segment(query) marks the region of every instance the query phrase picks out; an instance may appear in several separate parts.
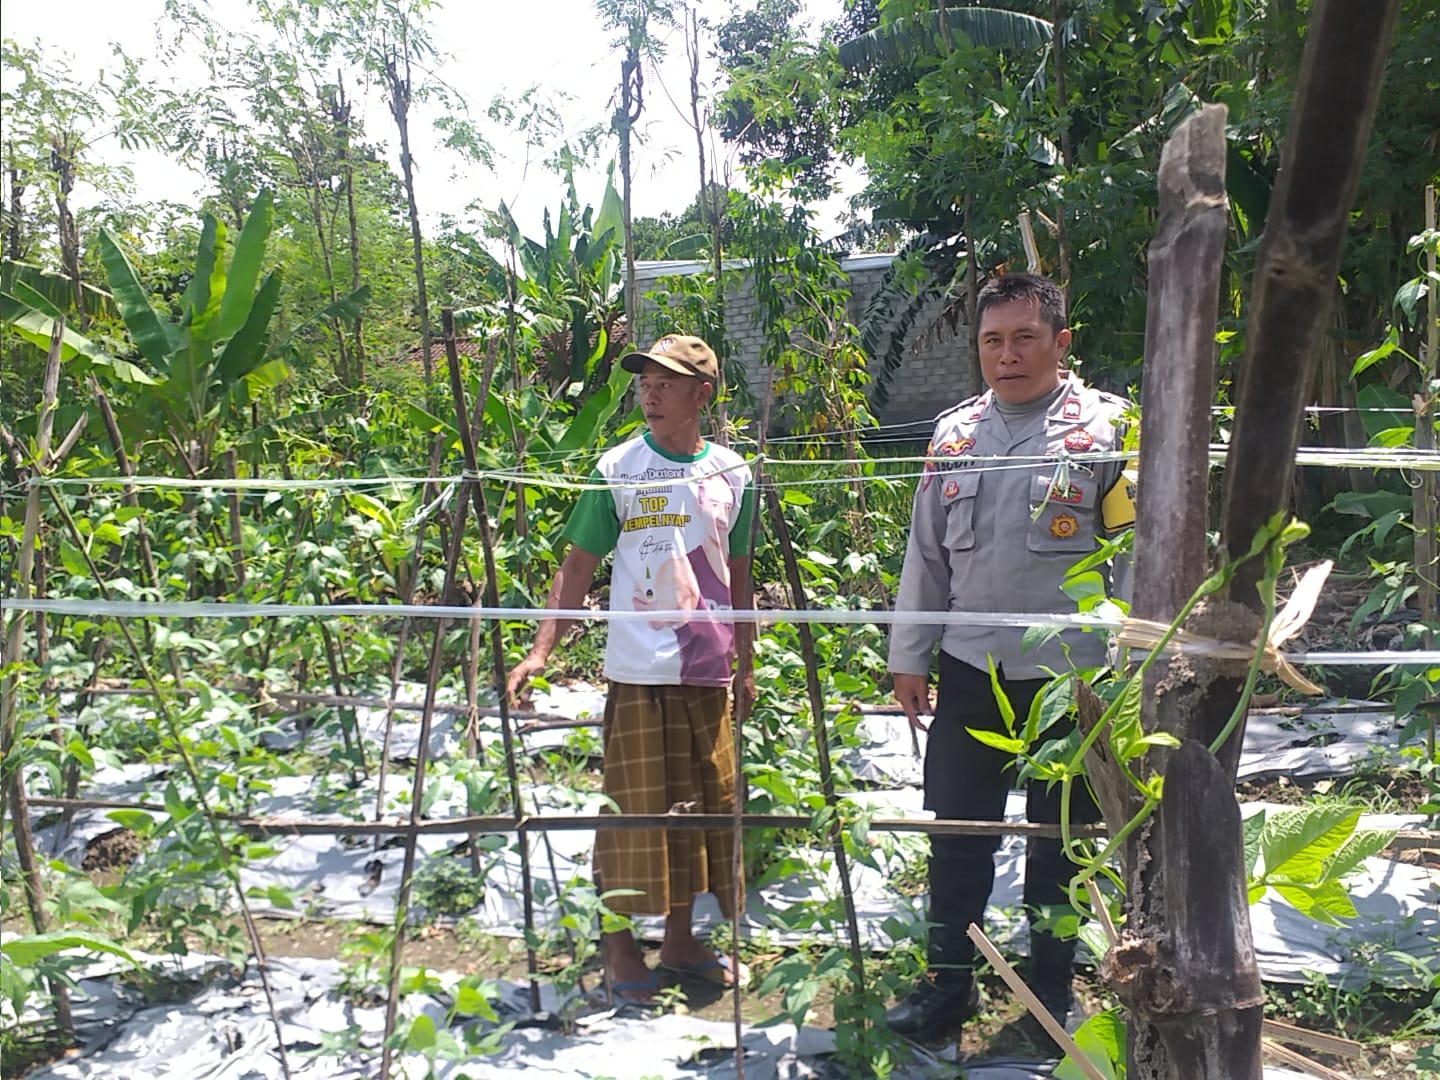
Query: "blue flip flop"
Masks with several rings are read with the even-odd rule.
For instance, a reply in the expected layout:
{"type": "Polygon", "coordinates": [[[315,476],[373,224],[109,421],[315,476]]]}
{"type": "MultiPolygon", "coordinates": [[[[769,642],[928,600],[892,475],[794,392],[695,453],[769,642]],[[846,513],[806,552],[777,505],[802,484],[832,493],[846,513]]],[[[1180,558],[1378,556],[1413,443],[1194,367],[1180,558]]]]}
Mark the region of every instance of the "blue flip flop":
{"type": "Polygon", "coordinates": [[[659,976],[654,970],[650,970],[646,979],[612,982],[606,974],[606,983],[613,1004],[622,1005],[628,1004],[637,1005],[651,1004],[651,998],[659,991],[659,976]],[[621,995],[640,993],[646,995],[644,999],[629,998],[621,995]]]}
{"type": "MultiPolygon", "coordinates": [[[[692,977],[728,989],[732,984],[725,978],[731,971],[731,958],[727,955],[718,955],[712,959],[697,965],[660,965],[667,971],[682,977],[692,977]]],[[[747,986],[750,976],[749,968],[741,962],[738,977],[734,979],[734,987],[742,989],[747,986]]]]}

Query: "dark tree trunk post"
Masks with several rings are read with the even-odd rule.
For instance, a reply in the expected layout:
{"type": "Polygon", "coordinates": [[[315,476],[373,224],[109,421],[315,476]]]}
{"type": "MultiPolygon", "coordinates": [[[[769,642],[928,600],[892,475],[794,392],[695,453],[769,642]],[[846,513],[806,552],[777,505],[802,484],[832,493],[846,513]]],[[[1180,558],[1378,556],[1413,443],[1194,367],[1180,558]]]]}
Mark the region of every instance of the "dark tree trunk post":
{"type": "MultiPolygon", "coordinates": [[[[1160,220],[1150,248],[1138,515],[1135,534],[1135,617],[1169,623],[1204,578],[1210,408],[1214,390],[1215,336],[1224,246],[1228,225],[1225,191],[1225,108],[1211,104],[1181,124],[1163,150],[1159,175],[1160,220]]],[[[1184,855],[1184,844],[1164,844],[1165,824],[1150,821],[1136,834],[1124,853],[1129,922],[1120,946],[1107,962],[1107,972],[1132,1007],[1129,1071],[1140,1078],[1172,1075],[1172,1060],[1157,1025],[1160,1009],[1155,964],[1175,949],[1175,927],[1166,907],[1171,871],[1166,854],[1184,855]]],[[[1146,731],[1164,728],[1183,739],[1188,732],[1183,703],[1193,700],[1197,688],[1182,661],[1153,668],[1142,696],[1142,723],[1146,731]]],[[[1258,995],[1259,979],[1252,954],[1216,974],[1224,983],[1239,983],[1243,1000],[1258,995]]],[[[1101,798],[1113,833],[1137,810],[1133,800],[1101,798]]],[[[1242,888],[1239,926],[1232,910],[1226,909],[1227,940],[1250,946],[1242,888]]],[[[1102,783],[1096,789],[1126,791],[1124,782],[1102,783]]],[[[1176,867],[1174,875],[1188,881],[1188,868],[1176,867]]],[[[1183,835],[1185,822],[1167,822],[1183,835]]],[[[1149,765],[1157,771],[1169,763],[1156,760],[1149,765]]],[[[1254,1058],[1258,1062],[1258,1015],[1254,1058]]]]}
{"type": "MultiPolygon", "coordinates": [[[[1156,820],[1133,844],[1127,869],[1133,922],[1106,964],[1136,1014],[1130,1076],[1259,1080],[1263,998],[1250,937],[1239,822],[1233,787],[1243,722],[1216,755],[1210,752],[1240,701],[1242,685],[1232,665],[1191,658],[1170,663],[1163,694],[1154,694],[1153,721],[1183,742],[1164,762],[1167,786],[1156,820]]],[[[1328,322],[1348,214],[1373,117],[1397,5],[1395,0],[1322,0],[1313,10],[1277,186],[1261,245],[1246,353],[1238,377],[1236,423],[1229,448],[1222,526],[1225,559],[1243,557],[1262,528],[1286,506],[1311,363],[1328,322]]],[[[1188,583],[1148,560],[1157,554],[1177,568],[1192,562],[1185,547],[1167,551],[1155,501],[1166,499],[1165,465],[1142,461],[1142,485],[1163,478],[1142,497],[1137,546],[1137,613],[1165,617],[1188,583]]],[[[1240,565],[1228,592],[1194,613],[1187,626],[1207,637],[1236,642],[1254,638],[1267,600],[1257,588],[1264,574],[1260,559],[1240,565]]],[[[1152,276],[1151,315],[1163,308],[1164,274],[1152,276]]],[[[1214,275],[1195,274],[1199,287],[1190,302],[1218,282],[1218,265],[1214,275]]],[[[1192,334],[1185,339],[1209,361],[1214,344],[1192,334]]],[[[1161,403],[1153,399],[1165,378],[1147,380],[1147,413],[1161,403]]],[[[1147,327],[1147,362],[1155,363],[1154,340],[1147,327]]],[[[1193,546],[1196,536],[1189,529],[1172,541],[1193,546]]],[[[1165,429],[1163,448],[1172,449],[1174,430],[1165,429]]],[[[1201,190],[1223,192],[1212,178],[1201,190]]]]}
{"type": "MultiPolygon", "coordinates": [[[[1347,224],[1374,115],[1398,5],[1397,0],[1330,0],[1314,5],[1279,171],[1260,248],[1245,352],[1237,378],[1235,422],[1229,447],[1221,530],[1227,555],[1233,560],[1244,554],[1265,522],[1286,505],[1309,373],[1328,321],[1347,224]]],[[[1263,568],[1254,560],[1238,570],[1231,588],[1231,597],[1258,613],[1262,605],[1255,588],[1263,568]]]]}

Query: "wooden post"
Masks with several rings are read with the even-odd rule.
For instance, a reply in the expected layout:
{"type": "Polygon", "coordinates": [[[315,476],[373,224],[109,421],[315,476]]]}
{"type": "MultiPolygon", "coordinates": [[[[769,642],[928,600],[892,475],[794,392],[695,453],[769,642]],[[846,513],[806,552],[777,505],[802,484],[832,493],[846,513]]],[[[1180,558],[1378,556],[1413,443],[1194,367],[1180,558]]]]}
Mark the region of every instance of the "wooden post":
{"type": "MultiPolygon", "coordinates": [[[[1263,999],[1249,931],[1240,827],[1232,790],[1243,721],[1217,755],[1210,752],[1241,701],[1242,683],[1233,668],[1211,661],[1193,660],[1183,667],[1172,663],[1166,693],[1154,703],[1157,723],[1183,740],[1165,762],[1165,798],[1130,867],[1132,921],[1106,966],[1123,988],[1138,1020],[1130,1073],[1134,1078],[1227,1078],[1259,1080],[1263,999]]],[[[1262,241],[1245,356],[1238,379],[1236,419],[1227,462],[1222,534],[1228,560],[1239,563],[1266,524],[1286,506],[1311,362],[1330,311],[1349,210],[1373,116],[1397,5],[1395,0],[1321,0],[1313,10],[1282,162],[1262,241]]],[[[1228,593],[1197,609],[1187,627],[1213,639],[1252,640],[1269,600],[1256,589],[1264,574],[1263,559],[1240,563],[1228,593]]],[[[1149,597],[1144,589],[1168,587],[1160,570],[1147,570],[1147,580],[1136,582],[1142,608],[1159,610],[1164,595],[1149,597]]],[[[1159,550],[1154,555],[1184,564],[1184,552],[1159,550]]],[[[1156,362],[1147,328],[1147,364],[1156,362]]],[[[1184,584],[1177,576],[1168,586],[1178,596],[1184,584]]],[[[1164,499],[1152,489],[1140,497],[1164,499]]],[[[1140,536],[1141,551],[1154,542],[1140,536]]]]}
{"type": "MultiPolygon", "coordinates": [[[[1214,391],[1215,336],[1223,255],[1228,223],[1225,189],[1225,108],[1210,104],[1180,125],[1162,151],[1159,179],[1160,220],[1150,249],[1139,487],[1135,541],[1134,616],[1170,622],[1202,582],[1205,575],[1210,408],[1214,391]]],[[[1125,943],[1107,959],[1107,971],[1132,1009],[1129,1069],[1137,1076],[1169,1076],[1169,1056],[1156,1025],[1159,1015],[1152,982],[1154,949],[1168,944],[1164,935],[1171,930],[1164,909],[1166,872],[1155,820],[1140,829],[1125,850],[1128,921],[1125,943]]],[[[1141,698],[1142,727],[1149,732],[1163,728],[1183,739],[1192,725],[1177,701],[1194,697],[1195,688],[1182,663],[1154,665],[1141,698]]],[[[1113,835],[1138,810],[1126,782],[1092,755],[1093,782],[1113,835]]],[[[1242,974],[1247,991],[1259,982],[1252,955],[1242,974]]],[[[1147,763],[1152,771],[1163,771],[1167,762],[1157,757],[1147,763]]]]}
{"type": "MultiPolygon", "coordinates": [[[[30,830],[29,811],[23,768],[12,767],[0,803],[0,820],[7,801],[25,900],[34,933],[41,934],[48,930],[43,881],[30,830]]],[[[43,375],[35,446],[36,455],[28,474],[33,478],[41,477],[52,463],[51,445],[58,394],[64,324],[63,317],[55,320],[43,375]]],[[[31,485],[28,492],[13,587],[16,600],[30,597],[41,530],[41,488],[31,485]]],[[[10,674],[0,684],[0,758],[14,762],[12,756],[20,736],[18,675],[10,674]]],[[[4,637],[4,660],[8,665],[17,661],[25,642],[25,612],[12,612],[4,637]]],[[[57,980],[46,980],[55,1004],[56,1023],[67,1036],[73,1035],[74,1027],[67,988],[57,980]]]]}
{"type": "MultiPolygon", "coordinates": [[[[1322,0],[1313,7],[1276,186],[1271,198],[1255,276],[1244,356],[1237,376],[1235,420],[1228,452],[1221,531],[1227,554],[1233,561],[1243,555],[1268,519],[1286,505],[1311,366],[1328,323],[1346,230],[1388,54],[1399,0],[1322,0]]],[[[1255,589],[1263,568],[1257,559],[1238,570],[1229,595],[1258,615],[1263,605],[1255,589]]]]}

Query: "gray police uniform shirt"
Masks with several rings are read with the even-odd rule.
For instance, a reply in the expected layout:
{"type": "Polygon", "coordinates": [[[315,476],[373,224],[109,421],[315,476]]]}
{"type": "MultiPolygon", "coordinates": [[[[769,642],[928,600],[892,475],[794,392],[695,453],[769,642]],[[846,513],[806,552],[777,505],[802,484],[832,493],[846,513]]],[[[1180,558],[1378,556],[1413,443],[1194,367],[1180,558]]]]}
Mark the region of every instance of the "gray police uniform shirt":
{"type": "MultiPolygon", "coordinates": [[[[1070,568],[1111,533],[1133,523],[1134,484],[1122,461],[1070,463],[1068,487],[1056,491],[1056,469],[1062,449],[1074,454],[1121,449],[1123,416],[1130,402],[1089,387],[1071,372],[1053,395],[1026,406],[1004,406],[988,391],[938,416],[924,472],[914,498],[910,533],[896,601],[897,611],[951,611],[1071,613],[1077,606],[1059,587],[1070,568]],[[983,457],[1042,457],[1024,467],[982,470],[983,457]]],[[[894,673],[927,674],[936,641],[952,657],[985,671],[989,656],[1009,679],[1032,679],[1068,669],[1062,638],[1078,668],[1103,663],[1105,641],[1097,634],[1070,629],[1033,651],[1021,648],[1025,629],[949,624],[896,625],[892,628],[888,668],[894,673]]],[[[1128,566],[1112,580],[1107,582],[1111,596],[1128,595],[1128,566]]]]}

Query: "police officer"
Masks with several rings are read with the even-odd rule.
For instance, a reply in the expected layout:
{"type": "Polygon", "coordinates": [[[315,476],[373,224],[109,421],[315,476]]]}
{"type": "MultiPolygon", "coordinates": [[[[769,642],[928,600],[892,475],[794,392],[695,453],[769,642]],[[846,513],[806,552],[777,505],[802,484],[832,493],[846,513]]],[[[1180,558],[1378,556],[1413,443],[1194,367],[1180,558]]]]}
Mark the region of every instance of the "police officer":
{"type": "MultiPolygon", "coordinates": [[[[980,366],[988,391],[939,415],[917,492],[896,605],[898,611],[1068,612],[1075,607],[1059,588],[1069,569],[1108,535],[1133,523],[1133,487],[1119,462],[1070,462],[1067,455],[1119,449],[1126,400],[1088,387],[1064,366],[1070,337],[1061,291],[1043,276],[1018,273],[995,277],[981,289],[976,302],[980,366]],[[980,459],[1006,456],[1030,459],[1030,465],[988,470],[980,459]]],[[[889,661],[896,697],[914,728],[928,730],[921,716],[931,713],[928,677],[934,645],[940,643],[938,687],[925,757],[925,806],[941,818],[1002,820],[1014,757],[983,744],[966,729],[1005,732],[987,671],[992,661],[1016,716],[1023,718],[1046,681],[1044,671],[1100,665],[1104,644],[1097,635],[1069,631],[1028,652],[1022,645],[1024,630],[978,626],[897,624],[891,635],[889,661]]],[[[955,1034],[978,1006],[967,925],[980,922],[992,888],[997,837],[934,836],[929,872],[928,972],[910,995],[886,1014],[893,1031],[923,1043],[955,1034]]],[[[1057,839],[1029,840],[1023,897],[1032,921],[1029,985],[1063,1024],[1073,1003],[1071,983],[1075,944],[1034,927],[1043,908],[1066,904],[1066,883],[1072,872],[1057,839]]],[[[1027,817],[1050,824],[1060,820],[1059,790],[1032,780],[1027,793],[1027,817]]],[[[1072,822],[1094,821],[1099,814],[1086,791],[1072,797],[1072,822]]]]}

